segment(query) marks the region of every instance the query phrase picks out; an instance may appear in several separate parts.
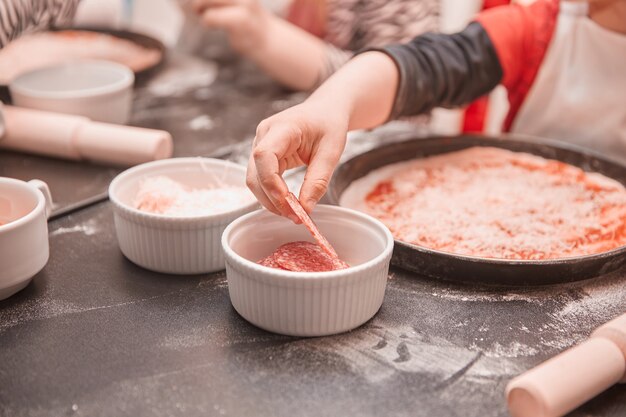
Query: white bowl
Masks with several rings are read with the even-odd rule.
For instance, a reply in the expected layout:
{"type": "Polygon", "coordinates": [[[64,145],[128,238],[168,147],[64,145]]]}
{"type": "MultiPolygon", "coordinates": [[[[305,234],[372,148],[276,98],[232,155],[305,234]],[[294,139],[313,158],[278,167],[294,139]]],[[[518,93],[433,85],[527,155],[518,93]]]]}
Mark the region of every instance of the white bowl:
{"type": "Polygon", "coordinates": [[[34,275],[38,273],[47,263],[49,256],[49,249],[47,219],[52,207],[52,201],[48,186],[40,180],[32,180],[27,183],[16,179],[0,177],[0,300],[5,299],[28,285],[34,275]]]}
{"type": "Polygon", "coordinates": [[[162,160],[139,165],[123,172],[114,179],[109,188],[109,197],[113,204],[115,225],[119,246],[124,255],[133,262],[145,268],[159,272],[177,274],[193,274],[213,272],[224,269],[225,262],[220,242],[221,234],[229,223],[238,217],[259,207],[257,203],[250,192],[250,203],[235,210],[216,214],[184,217],[151,213],[138,210],[134,204],[142,179],[164,175],[190,188],[206,188],[208,184],[215,184],[215,174],[227,185],[245,187],[245,167],[234,163],[215,159],[191,157],[162,160]]]}
{"type": "Polygon", "coordinates": [[[132,104],[132,91],[134,80],[134,74],[129,68],[117,63],[105,61],[73,61],[67,63],[38,69],[21,74],[9,83],[9,88],[13,103],[18,106],[41,110],[85,116],[93,120],[124,125],[129,120],[132,104]]]}
{"type": "Polygon", "coordinates": [[[360,326],[374,316],[382,305],[393,247],[393,237],[387,228],[379,221],[367,215],[346,208],[320,205],[314,211],[312,217],[322,232],[335,248],[341,258],[353,266],[343,270],[324,272],[296,272],[273,269],[255,263],[272,253],[277,247],[285,243],[303,240],[312,241],[308,231],[302,226],[264,210],[256,211],[234,221],[224,231],[222,242],[226,259],[226,269],[230,299],[237,312],[252,324],[269,331],[282,334],[298,336],[320,336],[344,332],[360,326]]]}

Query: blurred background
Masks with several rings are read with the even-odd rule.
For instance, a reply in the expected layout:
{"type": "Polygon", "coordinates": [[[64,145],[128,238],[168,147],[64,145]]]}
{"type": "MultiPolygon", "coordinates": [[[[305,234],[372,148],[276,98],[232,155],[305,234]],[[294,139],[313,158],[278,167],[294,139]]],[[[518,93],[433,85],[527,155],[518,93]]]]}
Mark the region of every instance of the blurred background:
{"type": "MultiPolygon", "coordinates": [[[[208,30],[200,24],[197,17],[190,9],[191,0],[82,0],[75,19],[75,26],[101,26],[135,31],[155,37],[166,45],[191,54],[199,54],[206,57],[222,57],[230,52],[226,36],[223,32],[208,30]]],[[[461,30],[480,9],[508,2],[496,0],[440,0],[440,30],[448,34],[461,30]]],[[[501,133],[501,126],[508,109],[505,90],[501,86],[491,94],[489,100],[489,111],[485,118],[483,132],[491,134],[501,133]]],[[[463,130],[463,110],[436,109],[433,113],[430,125],[431,132],[443,134],[456,134],[463,130]]],[[[279,16],[286,16],[291,0],[262,0],[263,6],[279,16]]],[[[528,4],[534,0],[513,0],[513,2],[528,4]]]]}

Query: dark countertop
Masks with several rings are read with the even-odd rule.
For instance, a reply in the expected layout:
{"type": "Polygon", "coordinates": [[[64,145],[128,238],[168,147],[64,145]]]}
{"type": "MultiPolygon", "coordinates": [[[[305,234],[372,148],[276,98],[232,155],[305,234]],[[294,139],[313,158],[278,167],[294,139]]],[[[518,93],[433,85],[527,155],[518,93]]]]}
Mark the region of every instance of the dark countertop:
{"type": "MultiPolygon", "coordinates": [[[[104,201],[50,221],[50,262],[25,290],[0,303],[0,416],[169,416],[173,415],[288,416],[505,416],[504,387],[512,377],[586,338],[594,328],[626,310],[626,269],[597,279],[553,287],[507,290],[470,287],[433,280],[392,268],[383,307],[371,321],[350,333],[324,338],[294,338],[270,334],[247,323],[231,307],[224,272],[194,276],[170,276],[144,270],[124,258],[116,244],[111,204],[104,201]]],[[[133,123],[167,129],[174,133],[177,155],[221,155],[239,161],[261,118],[301,99],[302,95],[288,95],[240,63],[223,67],[213,85],[171,86],[172,97],[159,96],[147,88],[138,92],[133,123]]],[[[79,201],[66,179],[90,171],[91,196],[104,191],[114,169],[7,153],[0,157],[0,174],[28,179],[33,175],[54,183],[56,198],[79,201]]],[[[616,385],[572,414],[576,416],[626,416],[626,387],[616,385]]]]}

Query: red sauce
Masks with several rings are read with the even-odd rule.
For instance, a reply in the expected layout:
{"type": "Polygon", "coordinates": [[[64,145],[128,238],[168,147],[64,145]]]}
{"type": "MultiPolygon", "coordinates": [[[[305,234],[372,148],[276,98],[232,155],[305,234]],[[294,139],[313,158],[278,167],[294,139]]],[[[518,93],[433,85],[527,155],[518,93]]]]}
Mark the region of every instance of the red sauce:
{"type": "Polygon", "coordinates": [[[530,260],[550,259],[584,255],[603,252],[626,245],[626,190],[623,185],[599,174],[590,174],[568,164],[521,153],[516,153],[494,148],[471,148],[466,150],[405,163],[391,175],[378,181],[364,199],[366,211],[384,222],[397,239],[442,251],[483,257],[530,260]]]}

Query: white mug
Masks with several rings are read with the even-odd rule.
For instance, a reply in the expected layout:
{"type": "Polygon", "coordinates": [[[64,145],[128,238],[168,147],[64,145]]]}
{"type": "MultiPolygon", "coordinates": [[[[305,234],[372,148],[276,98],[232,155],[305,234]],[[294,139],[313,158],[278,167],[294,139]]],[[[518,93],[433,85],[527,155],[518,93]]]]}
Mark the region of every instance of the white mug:
{"type": "Polygon", "coordinates": [[[15,179],[0,177],[0,300],[4,299],[23,289],[40,270],[46,265],[49,255],[47,220],[52,207],[52,200],[48,186],[44,182],[37,180],[26,182],[15,179]]]}

